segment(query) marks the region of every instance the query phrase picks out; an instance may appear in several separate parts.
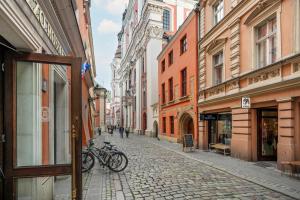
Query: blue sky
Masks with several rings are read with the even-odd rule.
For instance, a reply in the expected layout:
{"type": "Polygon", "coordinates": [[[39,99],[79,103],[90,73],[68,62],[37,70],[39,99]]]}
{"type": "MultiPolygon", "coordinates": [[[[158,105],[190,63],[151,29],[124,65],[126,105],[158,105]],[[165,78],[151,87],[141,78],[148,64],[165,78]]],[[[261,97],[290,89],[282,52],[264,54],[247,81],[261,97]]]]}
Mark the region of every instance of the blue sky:
{"type": "Polygon", "coordinates": [[[125,8],[128,3],[128,0],[92,0],[91,11],[91,15],[93,35],[94,48],[96,65],[96,74],[97,72],[96,81],[107,89],[111,90],[110,82],[111,80],[111,75],[110,64],[112,61],[117,45],[117,33],[120,31],[122,14],[125,8]]]}

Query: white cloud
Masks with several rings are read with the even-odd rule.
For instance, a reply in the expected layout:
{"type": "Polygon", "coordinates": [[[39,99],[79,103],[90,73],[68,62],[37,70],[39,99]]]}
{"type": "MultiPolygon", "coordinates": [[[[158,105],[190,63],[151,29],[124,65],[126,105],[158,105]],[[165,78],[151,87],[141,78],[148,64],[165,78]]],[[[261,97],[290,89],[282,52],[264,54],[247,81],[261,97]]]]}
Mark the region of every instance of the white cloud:
{"type": "Polygon", "coordinates": [[[105,8],[109,13],[113,14],[118,15],[122,14],[125,9],[125,6],[128,5],[128,0],[109,0],[105,2],[107,3],[105,7],[105,8]]]}
{"type": "Polygon", "coordinates": [[[120,24],[117,23],[111,20],[107,19],[103,19],[99,24],[97,28],[97,31],[100,33],[106,34],[110,34],[119,32],[121,27],[120,24]]]}
{"type": "Polygon", "coordinates": [[[102,0],[93,0],[92,3],[93,3],[97,6],[100,6],[102,2],[102,0]]]}

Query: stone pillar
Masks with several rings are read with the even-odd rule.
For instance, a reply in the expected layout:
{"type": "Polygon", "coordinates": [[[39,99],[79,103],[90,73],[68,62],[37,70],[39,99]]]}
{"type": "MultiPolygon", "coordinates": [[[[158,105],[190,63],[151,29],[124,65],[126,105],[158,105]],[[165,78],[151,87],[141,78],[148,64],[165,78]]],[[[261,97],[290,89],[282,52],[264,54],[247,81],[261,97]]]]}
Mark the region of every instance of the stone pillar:
{"type": "Polygon", "coordinates": [[[285,99],[281,99],[277,100],[278,104],[278,134],[277,155],[277,161],[279,169],[280,167],[280,162],[283,161],[290,161],[294,160],[295,156],[294,151],[295,151],[294,140],[294,103],[292,98],[287,98],[285,99]]]}
{"type": "Polygon", "coordinates": [[[251,110],[249,109],[236,108],[232,108],[232,129],[231,150],[231,156],[239,158],[245,160],[251,160],[252,151],[251,144],[252,140],[251,127],[251,110]]]}

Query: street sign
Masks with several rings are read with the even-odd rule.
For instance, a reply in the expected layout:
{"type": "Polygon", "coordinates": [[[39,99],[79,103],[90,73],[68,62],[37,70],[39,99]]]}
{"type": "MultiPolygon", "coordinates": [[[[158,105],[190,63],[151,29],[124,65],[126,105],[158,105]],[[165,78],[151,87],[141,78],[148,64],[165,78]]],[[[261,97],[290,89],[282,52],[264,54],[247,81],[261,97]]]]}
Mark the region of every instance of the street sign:
{"type": "Polygon", "coordinates": [[[245,109],[247,109],[251,108],[251,102],[250,97],[242,97],[241,102],[241,107],[245,109]]]}

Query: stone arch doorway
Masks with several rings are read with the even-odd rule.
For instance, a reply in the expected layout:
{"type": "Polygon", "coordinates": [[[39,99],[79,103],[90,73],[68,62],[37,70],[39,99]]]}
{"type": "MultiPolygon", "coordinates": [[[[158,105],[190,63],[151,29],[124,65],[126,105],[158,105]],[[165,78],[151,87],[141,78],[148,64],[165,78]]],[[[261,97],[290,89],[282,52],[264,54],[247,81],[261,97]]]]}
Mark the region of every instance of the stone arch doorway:
{"type": "Polygon", "coordinates": [[[153,126],[153,137],[158,137],[158,125],[157,121],[154,121],[153,126]]]}
{"type": "Polygon", "coordinates": [[[182,139],[184,134],[192,134],[194,137],[194,124],[192,116],[188,113],[183,113],[185,114],[182,114],[179,120],[179,135],[178,142],[181,143],[182,143],[182,139]]]}

